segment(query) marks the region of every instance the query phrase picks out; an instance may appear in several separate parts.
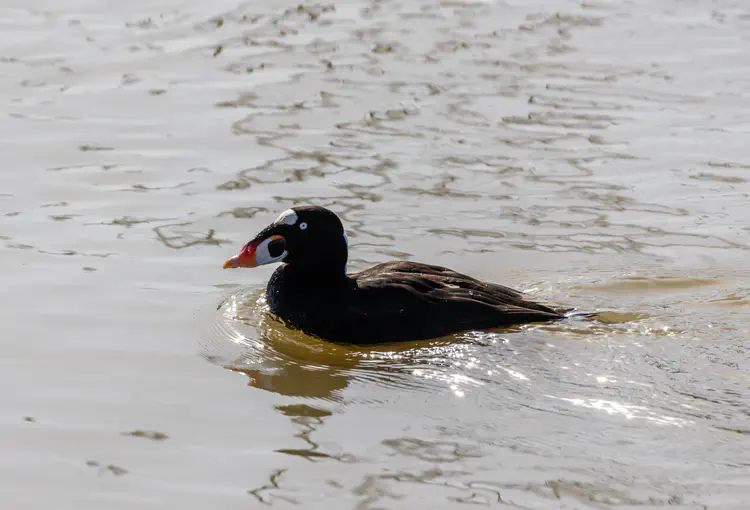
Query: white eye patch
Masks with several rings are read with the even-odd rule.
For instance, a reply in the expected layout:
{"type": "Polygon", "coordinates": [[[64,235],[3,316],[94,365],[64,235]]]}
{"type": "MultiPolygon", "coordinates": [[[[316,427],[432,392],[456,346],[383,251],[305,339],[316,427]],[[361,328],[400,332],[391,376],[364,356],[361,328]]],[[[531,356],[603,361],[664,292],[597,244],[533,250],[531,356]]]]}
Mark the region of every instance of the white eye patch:
{"type": "Polygon", "coordinates": [[[299,226],[299,227],[301,230],[305,230],[309,227],[308,226],[306,222],[302,222],[299,226]]]}
{"type": "Polygon", "coordinates": [[[270,247],[271,243],[280,241],[282,242],[281,246],[285,248],[285,244],[282,237],[278,236],[274,236],[265,240],[256,247],[256,263],[258,266],[281,261],[288,255],[288,251],[285,249],[278,255],[278,248],[273,250],[276,256],[272,255],[270,247]]]}
{"type": "Polygon", "coordinates": [[[274,222],[274,224],[279,224],[294,225],[298,222],[298,217],[296,213],[292,209],[288,209],[280,214],[278,218],[274,222]]]}

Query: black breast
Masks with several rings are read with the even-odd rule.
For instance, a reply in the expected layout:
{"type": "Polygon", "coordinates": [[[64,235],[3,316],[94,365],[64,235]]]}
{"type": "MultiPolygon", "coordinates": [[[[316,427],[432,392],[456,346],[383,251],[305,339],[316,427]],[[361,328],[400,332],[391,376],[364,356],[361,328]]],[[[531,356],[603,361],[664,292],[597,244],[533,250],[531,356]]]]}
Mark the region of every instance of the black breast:
{"type": "Polygon", "coordinates": [[[347,301],[357,285],[344,274],[334,275],[295,270],[292,265],[282,264],[274,273],[269,281],[266,291],[267,302],[271,312],[281,319],[289,326],[328,340],[346,343],[341,337],[341,324],[346,318],[341,316],[345,311],[347,301]]]}

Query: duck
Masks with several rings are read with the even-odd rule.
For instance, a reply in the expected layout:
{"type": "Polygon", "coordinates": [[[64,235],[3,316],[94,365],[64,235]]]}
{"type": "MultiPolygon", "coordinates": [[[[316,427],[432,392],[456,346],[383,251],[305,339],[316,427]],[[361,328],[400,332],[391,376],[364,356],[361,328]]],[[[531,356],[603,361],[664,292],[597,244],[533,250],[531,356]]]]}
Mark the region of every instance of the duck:
{"type": "Polygon", "coordinates": [[[343,224],[335,213],[321,206],[301,206],[285,210],[269,225],[243,246],[239,253],[226,261],[222,268],[251,268],[280,262],[268,282],[265,296],[269,312],[287,326],[326,341],[342,344],[374,344],[432,339],[474,330],[485,330],[528,323],[556,321],[566,318],[566,310],[531,300],[521,292],[502,285],[482,281],[444,267],[408,261],[392,261],[379,264],[360,272],[347,274],[348,240],[343,224]]]}

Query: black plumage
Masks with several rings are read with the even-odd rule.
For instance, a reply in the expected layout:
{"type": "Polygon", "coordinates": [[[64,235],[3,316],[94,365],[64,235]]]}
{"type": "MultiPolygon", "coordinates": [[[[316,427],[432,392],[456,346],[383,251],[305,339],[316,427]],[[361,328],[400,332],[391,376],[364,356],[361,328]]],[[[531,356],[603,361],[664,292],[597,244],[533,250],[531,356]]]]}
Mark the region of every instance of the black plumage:
{"type": "Polygon", "coordinates": [[[529,300],[521,293],[505,286],[484,282],[443,267],[411,262],[387,262],[358,273],[346,274],[347,244],[342,224],[335,214],[323,207],[298,207],[286,212],[244,247],[242,253],[226,262],[225,267],[251,267],[272,262],[283,262],[268,282],[267,299],[271,311],[289,326],[332,342],[363,344],[433,338],[469,330],[479,330],[525,323],[564,319],[563,311],[529,300]],[[279,253],[280,242],[286,250],[279,253]]]}

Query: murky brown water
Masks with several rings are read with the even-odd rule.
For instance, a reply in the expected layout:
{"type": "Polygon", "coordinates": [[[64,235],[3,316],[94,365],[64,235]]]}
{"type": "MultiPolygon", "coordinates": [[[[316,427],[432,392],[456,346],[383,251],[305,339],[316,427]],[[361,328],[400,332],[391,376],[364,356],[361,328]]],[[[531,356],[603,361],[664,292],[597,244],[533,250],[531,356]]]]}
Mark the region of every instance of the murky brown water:
{"type": "Polygon", "coordinates": [[[750,325],[750,196],[750,66],[750,11],[745,3],[719,0],[446,2],[355,1],[330,3],[169,0],[123,2],[8,0],[0,8],[1,153],[0,200],[3,281],[0,440],[0,500],[4,509],[222,508],[451,509],[472,505],[517,508],[747,508],[750,497],[750,325]],[[287,332],[262,317],[258,296],[273,268],[222,272],[222,262],[282,210],[303,202],[330,206],[344,218],[352,245],[351,270],[398,257],[441,264],[579,308],[609,310],[599,322],[580,320],[371,349],[334,347],[287,332]]]}

